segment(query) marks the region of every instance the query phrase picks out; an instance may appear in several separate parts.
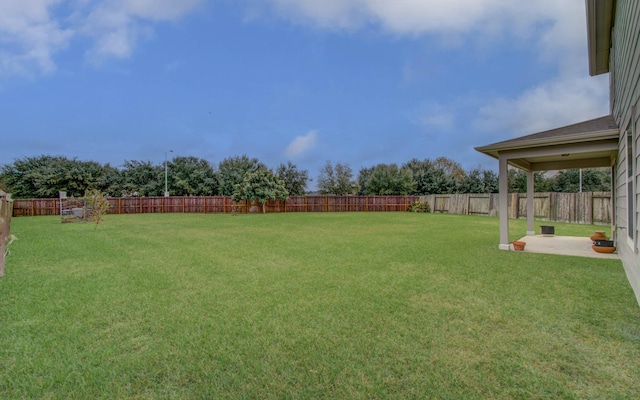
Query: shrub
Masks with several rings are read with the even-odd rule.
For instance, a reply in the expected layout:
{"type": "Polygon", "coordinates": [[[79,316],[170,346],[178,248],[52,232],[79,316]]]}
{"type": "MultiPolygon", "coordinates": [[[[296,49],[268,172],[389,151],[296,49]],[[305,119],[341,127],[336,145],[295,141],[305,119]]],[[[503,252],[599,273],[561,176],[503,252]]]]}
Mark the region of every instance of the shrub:
{"type": "Polygon", "coordinates": [[[407,211],[411,212],[424,213],[432,212],[431,211],[430,206],[429,204],[425,202],[416,201],[409,205],[407,211]]]}
{"type": "Polygon", "coordinates": [[[93,190],[93,191],[86,193],[85,197],[89,206],[89,214],[84,216],[90,221],[93,222],[97,225],[101,223],[103,220],[104,215],[106,215],[110,207],[109,201],[105,197],[101,192],[97,190],[93,190]]]}

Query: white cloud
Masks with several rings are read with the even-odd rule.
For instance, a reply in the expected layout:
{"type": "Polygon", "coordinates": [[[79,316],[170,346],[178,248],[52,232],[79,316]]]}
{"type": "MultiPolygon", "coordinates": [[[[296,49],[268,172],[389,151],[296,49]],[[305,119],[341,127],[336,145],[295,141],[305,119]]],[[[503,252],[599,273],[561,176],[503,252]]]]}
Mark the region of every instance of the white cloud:
{"type": "Polygon", "coordinates": [[[308,152],[315,147],[317,143],[318,135],[316,131],[309,131],[306,135],[302,136],[298,136],[290,143],[285,151],[286,157],[296,158],[301,156],[308,152]]]}
{"type": "Polygon", "coordinates": [[[93,46],[87,53],[89,57],[96,61],[111,57],[125,58],[131,55],[140,40],[152,36],[153,24],[178,20],[196,9],[204,0],[105,0],[99,1],[77,0],[2,0],[0,4],[0,75],[30,75],[36,73],[52,73],[56,68],[54,58],[57,53],[67,47],[74,38],[85,36],[93,38],[93,46]]]}
{"type": "MultiPolygon", "coordinates": [[[[390,33],[402,35],[412,35],[433,33],[445,35],[478,31],[494,33],[505,28],[522,35],[528,33],[539,24],[561,20],[584,5],[583,0],[572,0],[560,2],[556,0],[540,0],[536,1],[522,0],[450,0],[446,1],[436,0],[308,0],[263,0],[276,14],[295,23],[313,25],[320,28],[349,29],[356,29],[368,26],[379,26],[390,33]]],[[[583,20],[584,13],[579,13],[583,20]]]]}
{"type": "Polygon", "coordinates": [[[455,127],[455,114],[441,105],[433,105],[428,108],[419,119],[420,124],[437,134],[439,134],[452,131],[455,127]]]}
{"type": "Polygon", "coordinates": [[[571,78],[563,77],[546,83],[526,91],[515,99],[499,98],[491,100],[480,109],[475,125],[480,130],[494,135],[501,140],[509,137],[533,133],[605,115],[608,113],[608,94],[607,75],[596,77],[584,77],[571,78]]]}
{"type": "MultiPolygon", "coordinates": [[[[395,35],[411,35],[434,34],[449,43],[460,41],[460,36],[477,39],[478,32],[490,37],[514,34],[527,37],[540,26],[545,26],[545,34],[537,35],[543,54],[551,57],[566,53],[566,49],[584,41],[584,4],[582,0],[559,1],[555,0],[447,0],[270,0],[250,1],[246,0],[242,2],[251,18],[273,13],[292,22],[322,28],[355,30],[364,27],[374,27],[395,35]]],[[[0,50],[0,66],[4,71],[30,67],[29,63],[36,64],[40,71],[49,72],[55,70],[54,55],[69,44],[74,37],[87,36],[95,40],[87,54],[95,61],[110,57],[123,58],[130,56],[140,41],[152,36],[154,24],[175,21],[195,11],[206,0],[5,0],[0,2],[0,44],[9,43],[8,50],[0,50]]]]}
{"type": "Polygon", "coordinates": [[[555,15],[555,21],[550,25],[545,27],[537,37],[537,48],[541,60],[557,68],[557,76],[528,89],[511,98],[498,98],[488,99],[480,109],[474,124],[476,128],[487,133],[491,141],[495,141],[554,128],[605,115],[609,112],[608,75],[589,77],[587,73],[586,22],[584,2],[574,0],[559,2],[541,2],[548,10],[549,15],[555,15]]]}
{"type": "Polygon", "coordinates": [[[165,0],[106,0],[84,13],[78,20],[81,32],[96,39],[94,46],[88,53],[89,57],[96,62],[108,57],[124,58],[129,57],[134,50],[139,40],[149,38],[152,34],[152,23],[175,21],[192,12],[203,0],[183,0],[179,1],[165,0]]]}
{"type": "Polygon", "coordinates": [[[67,46],[72,35],[72,31],[62,26],[50,16],[50,9],[62,1],[60,0],[26,0],[16,1],[10,0],[0,2],[0,45],[4,45],[0,49],[0,75],[28,75],[34,68],[45,73],[52,73],[55,69],[55,64],[53,60],[53,54],[67,46]]]}
{"type": "MultiPolygon", "coordinates": [[[[586,17],[583,0],[540,0],[536,1],[524,0],[393,0],[268,0],[280,16],[296,23],[325,28],[354,30],[369,27],[378,27],[393,35],[436,35],[446,45],[469,41],[488,46],[503,37],[517,37],[537,52],[539,62],[547,63],[558,71],[555,77],[512,98],[489,99],[480,111],[474,126],[489,131],[506,131],[511,134],[531,132],[602,115],[607,113],[608,89],[604,78],[588,78],[586,72],[586,17]]],[[[420,118],[423,125],[438,129],[446,129],[455,126],[455,114],[436,108],[420,118]]],[[[409,82],[416,75],[416,71],[405,69],[405,77],[409,82]]]]}
{"type": "MultiPolygon", "coordinates": [[[[356,30],[363,28],[379,29],[390,34],[407,36],[432,35],[439,36],[444,44],[473,39],[492,43],[502,37],[516,36],[535,48],[540,58],[558,69],[558,76],[512,98],[489,99],[481,110],[474,125],[488,131],[507,130],[511,133],[535,131],[542,128],[603,114],[603,104],[607,102],[606,84],[603,79],[586,78],[586,20],[583,0],[510,0],[322,0],[246,0],[242,3],[255,19],[273,13],[293,23],[310,25],[316,28],[356,30]]],[[[155,24],[176,21],[197,10],[204,0],[0,0],[0,76],[55,72],[55,55],[78,37],[89,37],[94,39],[86,55],[97,62],[113,57],[124,58],[131,56],[140,41],[151,38],[155,24]]],[[[448,112],[430,112],[422,117],[421,123],[432,128],[446,129],[455,126],[455,107],[448,112]]],[[[287,154],[300,154],[315,143],[316,133],[310,133],[291,142],[287,154]]]]}
{"type": "Polygon", "coordinates": [[[480,20],[485,19],[500,2],[499,0],[462,0],[436,1],[414,0],[326,0],[322,1],[312,0],[267,0],[279,15],[297,23],[310,23],[319,27],[323,27],[356,29],[368,24],[374,24],[379,25],[392,32],[402,34],[444,30],[466,31],[473,28],[480,20]]]}

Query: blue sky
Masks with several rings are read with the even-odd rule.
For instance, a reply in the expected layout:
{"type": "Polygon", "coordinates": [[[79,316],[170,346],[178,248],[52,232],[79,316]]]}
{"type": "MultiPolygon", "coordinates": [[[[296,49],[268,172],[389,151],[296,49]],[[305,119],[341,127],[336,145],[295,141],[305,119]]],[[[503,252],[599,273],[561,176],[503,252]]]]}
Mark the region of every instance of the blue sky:
{"type": "Polygon", "coordinates": [[[466,170],[479,166],[496,171],[498,162],[474,151],[473,147],[608,114],[608,76],[588,77],[584,0],[446,0],[179,0],[0,0],[0,165],[26,156],[57,155],[121,166],[125,160],[147,160],[160,164],[169,149],[179,156],[197,156],[216,164],[226,157],[247,154],[274,168],[281,162],[291,161],[315,178],[326,161],[348,163],[356,174],[361,167],[443,156],[459,161],[466,170]]]}

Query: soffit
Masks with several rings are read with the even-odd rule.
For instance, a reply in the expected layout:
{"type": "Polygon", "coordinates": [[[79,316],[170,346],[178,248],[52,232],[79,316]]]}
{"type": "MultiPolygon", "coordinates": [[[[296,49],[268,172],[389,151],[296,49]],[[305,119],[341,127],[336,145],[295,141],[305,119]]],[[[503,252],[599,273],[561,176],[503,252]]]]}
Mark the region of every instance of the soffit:
{"type": "Polygon", "coordinates": [[[609,63],[611,43],[611,32],[614,22],[615,4],[615,0],[586,0],[587,29],[589,67],[589,74],[593,76],[609,72],[609,63]]]}

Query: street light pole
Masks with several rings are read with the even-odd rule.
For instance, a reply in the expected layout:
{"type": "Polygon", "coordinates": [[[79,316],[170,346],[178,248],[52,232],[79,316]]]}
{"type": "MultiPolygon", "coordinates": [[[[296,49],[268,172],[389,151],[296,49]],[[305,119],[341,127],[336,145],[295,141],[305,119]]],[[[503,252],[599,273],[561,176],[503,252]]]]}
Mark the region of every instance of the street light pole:
{"type": "MultiPolygon", "coordinates": [[[[167,157],[167,153],[169,152],[165,152],[165,159],[164,163],[165,169],[165,188],[164,197],[169,197],[168,186],[168,174],[167,157]]],[[[170,153],[173,153],[173,150],[169,150],[170,153]]]]}
{"type": "Polygon", "coordinates": [[[582,169],[581,167],[579,170],[579,192],[582,193],[583,180],[582,169]]]}

